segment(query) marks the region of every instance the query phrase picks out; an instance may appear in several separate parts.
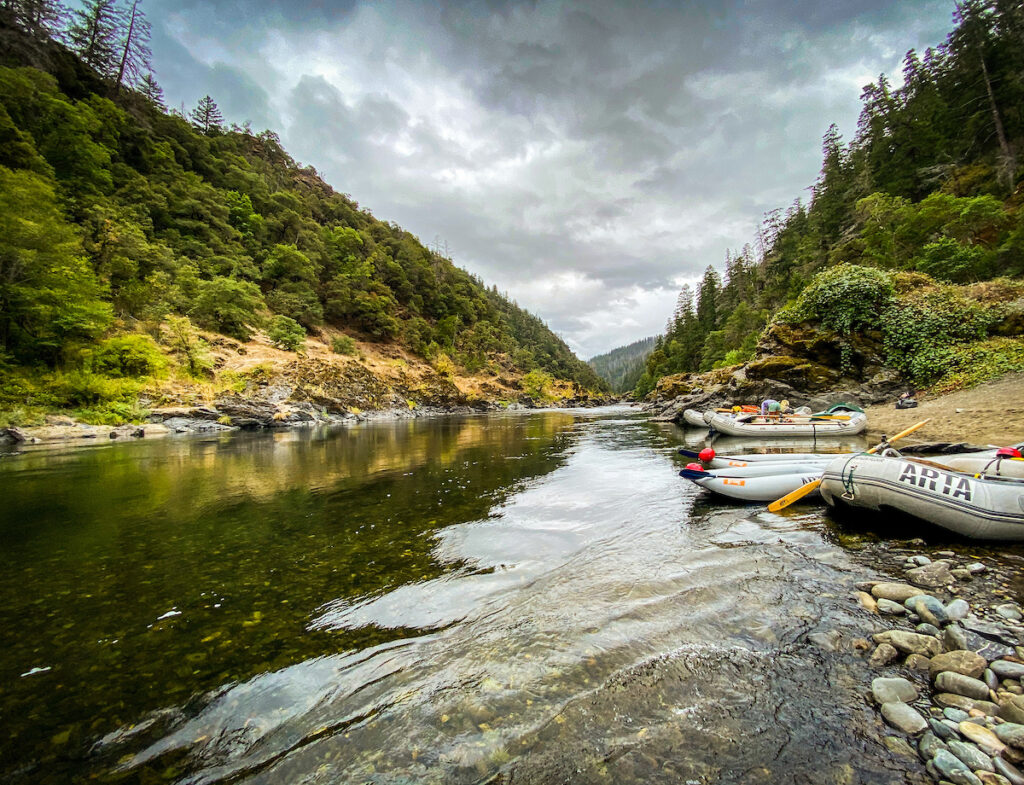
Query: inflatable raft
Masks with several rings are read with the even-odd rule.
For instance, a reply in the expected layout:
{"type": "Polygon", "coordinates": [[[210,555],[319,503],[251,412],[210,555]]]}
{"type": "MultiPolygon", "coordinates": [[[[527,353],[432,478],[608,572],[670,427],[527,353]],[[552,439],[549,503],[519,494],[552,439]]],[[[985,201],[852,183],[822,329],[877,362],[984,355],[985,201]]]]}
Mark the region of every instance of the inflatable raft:
{"type": "MultiPolygon", "coordinates": [[[[758,467],[739,468],[722,472],[710,472],[688,468],[681,470],[680,476],[689,479],[699,486],[719,495],[738,500],[752,502],[765,502],[772,501],[793,491],[821,477],[825,465],[808,464],[800,465],[787,464],[784,473],[773,473],[754,477],[746,472],[756,471],[758,467]]],[[[807,498],[813,498],[813,494],[809,494],[807,498]]]]}
{"type": "Polygon", "coordinates": [[[778,418],[764,417],[760,415],[742,415],[735,418],[717,413],[710,418],[709,426],[714,430],[724,434],[735,436],[792,437],[811,437],[821,435],[854,435],[862,432],[867,424],[866,414],[860,412],[850,412],[841,414],[822,416],[800,416],[786,415],[778,418]]]}
{"type": "Polygon", "coordinates": [[[872,510],[897,510],[969,538],[985,540],[1024,540],[1024,481],[989,475],[973,475],[942,467],[935,463],[889,455],[880,456],[863,454],[838,457],[826,466],[820,488],[821,495],[830,506],[843,506],[872,510]]]}

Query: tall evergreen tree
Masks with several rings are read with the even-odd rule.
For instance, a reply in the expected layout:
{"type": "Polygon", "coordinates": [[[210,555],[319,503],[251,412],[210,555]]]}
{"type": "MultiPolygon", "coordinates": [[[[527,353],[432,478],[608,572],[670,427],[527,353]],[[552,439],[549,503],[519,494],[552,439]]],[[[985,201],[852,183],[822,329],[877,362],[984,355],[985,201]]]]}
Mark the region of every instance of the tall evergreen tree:
{"type": "Polygon", "coordinates": [[[157,82],[151,72],[147,72],[141,79],[138,88],[138,92],[163,111],[167,111],[163,90],[157,82]]]}
{"type": "Polygon", "coordinates": [[[81,8],[73,11],[72,21],[68,31],[69,43],[85,63],[104,76],[112,76],[115,69],[116,53],[124,19],[122,11],[117,7],[115,0],[87,0],[81,8]]]}
{"type": "Polygon", "coordinates": [[[224,119],[217,105],[207,93],[198,103],[195,109],[189,113],[189,118],[193,125],[207,135],[222,128],[224,119]]]}
{"type": "Polygon", "coordinates": [[[67,10],[59,0],[1,0],[0,5],[0,17],[5,23],[23,31],[37,41],[62,38],[68,14],[67,10]]]}
{"type": "Polygon", "coordinates": [[[151,70],[151,51],[149,47],[151,28],[139,6],[141,0],[133,0],[131,5],[124,13],[123,35],[120,41],[119,57],[115,79],[115,91],[119,91],[122,86],[138,86],[145,74],[151,70]]]}

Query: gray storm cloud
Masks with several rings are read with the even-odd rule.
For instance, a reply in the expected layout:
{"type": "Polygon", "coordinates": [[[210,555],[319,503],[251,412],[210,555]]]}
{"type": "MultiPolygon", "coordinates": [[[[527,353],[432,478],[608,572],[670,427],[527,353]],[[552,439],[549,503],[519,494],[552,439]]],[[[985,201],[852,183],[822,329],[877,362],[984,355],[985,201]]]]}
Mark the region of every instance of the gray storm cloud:
{"type": "Polygon", "coordinates": [[[849,135],[855,129],[861,87],[882,72],[897,75],[906,50],[940,44],[950,24],[954,1],[850,2],[528,3],[422,3],[390,2],[288,4],[278,1],[217,3],[152,1],[148,10],[153,26],[154,66],[172,107],[211,94],[231,121],[276,129],[293,156],[318,168],[329,182],[381,218],[399,223],[429,243],[440,237],[457,263],[500,287],[544,319],[584,358],[661,330],[682,282],[699,277],[707,264],[722,265],[726,251],[750,242],[763,213],[805,195],[820,166],[820,139],[832,121],[849,135]]]}

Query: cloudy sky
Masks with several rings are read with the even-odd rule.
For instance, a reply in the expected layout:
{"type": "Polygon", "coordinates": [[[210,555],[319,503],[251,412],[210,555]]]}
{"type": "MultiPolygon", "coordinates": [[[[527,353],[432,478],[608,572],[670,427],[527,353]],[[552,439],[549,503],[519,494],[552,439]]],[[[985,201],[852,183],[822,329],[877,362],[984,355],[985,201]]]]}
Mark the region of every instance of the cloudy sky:
{"type": "Polygon", "coordinates": [[[214,97],[227,120],[277,130],[290,153],[383,220],[395,221],[430,245],[438,240],[458,264],[494,284],[549,323],[583,358],[662,330],[681,284],[699,277],[707,264],[722,266],[726,251],[750,242],[764,212],[805,196],[820,167],[820,138],[833,121],[848,139],[855,129],[861,88],[884,71],[897,81],[904,52],[941,43],[950,28],[954,0],[699,0],[672,2],[334,2],[147,0],[155,68],[169,105],[191,109],[206,92],[214,97]]]}

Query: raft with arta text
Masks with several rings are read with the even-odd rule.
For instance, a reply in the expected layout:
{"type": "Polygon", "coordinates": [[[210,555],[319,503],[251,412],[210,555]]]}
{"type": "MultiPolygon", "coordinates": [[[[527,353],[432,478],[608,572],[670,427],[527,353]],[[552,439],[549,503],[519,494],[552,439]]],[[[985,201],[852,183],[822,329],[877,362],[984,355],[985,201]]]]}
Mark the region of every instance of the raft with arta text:
{"type": "Polygon", "coordinates": [[[957,471],[933,462],[899,456],[894,450],[884,455],[857,454],[839,457],[827,465],[819,490],[826,503],[835,507],[849,507],[879,511],[896,510],[969,538],[984,540],[1024,540],[1024,480],[992,474],[971,474],[957,471]]]}

